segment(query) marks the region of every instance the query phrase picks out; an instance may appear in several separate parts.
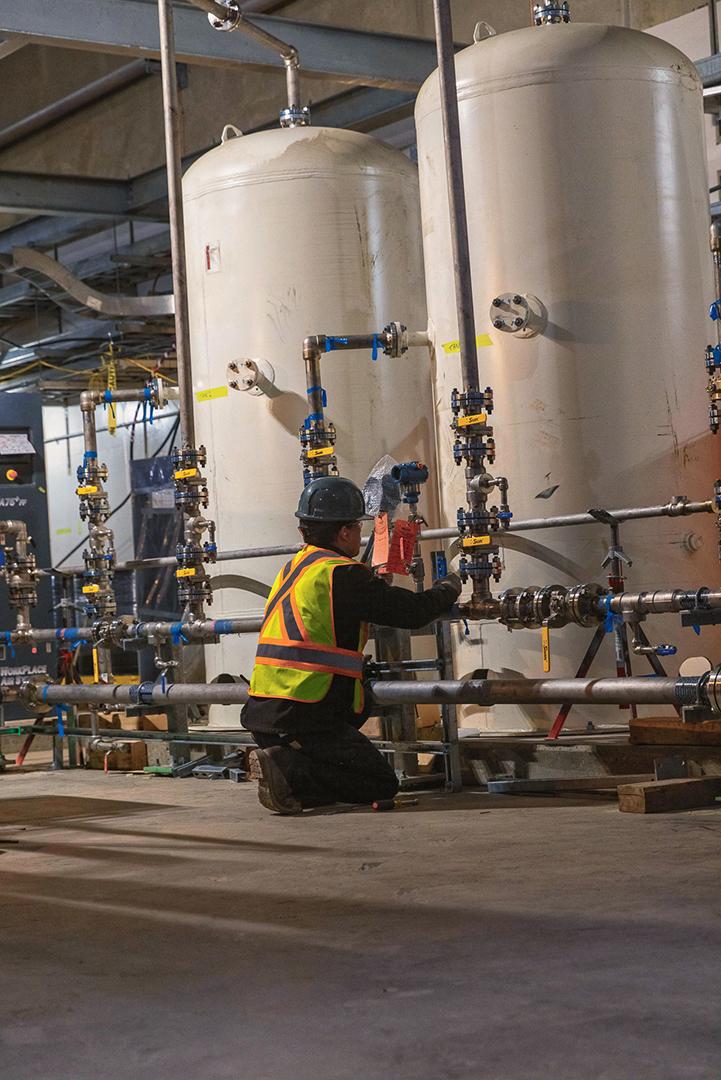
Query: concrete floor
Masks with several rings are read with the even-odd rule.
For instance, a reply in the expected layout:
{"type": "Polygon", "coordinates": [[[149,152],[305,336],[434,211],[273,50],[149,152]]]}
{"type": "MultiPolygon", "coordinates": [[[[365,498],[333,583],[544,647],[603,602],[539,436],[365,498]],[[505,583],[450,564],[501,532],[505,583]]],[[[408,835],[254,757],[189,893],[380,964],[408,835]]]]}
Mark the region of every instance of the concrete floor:
{"type": "Polygon", "coordinates": [[[422,796],[418,806],[381,815],[363,811],[275,818],[259,808],[252,785],[97,774],[31,772],[0,776],[0,1072],[3,1080],[238,1080],[456,1080],[550,1078],[574,1080],[717,1079],[721,1074],[719,987],[721,812],[707,811],[652,817],[621,815],[611,799],[498,799],[477,793],[422,796]]]}

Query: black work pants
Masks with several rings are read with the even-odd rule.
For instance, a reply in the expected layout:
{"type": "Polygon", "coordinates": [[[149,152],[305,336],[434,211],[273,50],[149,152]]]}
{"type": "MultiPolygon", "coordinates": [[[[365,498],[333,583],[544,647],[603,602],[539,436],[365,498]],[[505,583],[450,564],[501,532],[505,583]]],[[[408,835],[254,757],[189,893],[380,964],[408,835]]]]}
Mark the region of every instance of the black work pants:
{"type": "Polygon", "coordinates": [[[274,755],[274,759],[283,772],[295,796],[305,808],[327,805],[337,802],[366,804],[392,798],[398,791],[398,780],[392,767],[366,736],[350,724],[340,723],[332,729],[290,736],[280,734],[252,733],[259,748],[282,747],[284,752],[274,755]]]}

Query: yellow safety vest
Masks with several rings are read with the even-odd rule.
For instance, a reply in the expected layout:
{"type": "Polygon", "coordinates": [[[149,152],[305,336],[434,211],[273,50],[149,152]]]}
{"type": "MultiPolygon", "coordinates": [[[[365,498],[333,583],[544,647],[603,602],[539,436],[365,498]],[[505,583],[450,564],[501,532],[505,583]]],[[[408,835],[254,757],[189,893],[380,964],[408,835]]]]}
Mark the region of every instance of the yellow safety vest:
{"type": "Polygon", "coordinates": [[[368,624],[361,624],[357,651],[339,648],[336,642],[333,611],[333,573],[337,566],[355,565],[353,560],[331,551],[308,545],[290,560],[277,576],[267,602],[249,692],[251,696],[277,698],[307,703],[320,702],[327,696],[334,674],[355,679],[354,711],[359,714],[363,707],[362,668],[364,648],[368,638],[368,624]]]}

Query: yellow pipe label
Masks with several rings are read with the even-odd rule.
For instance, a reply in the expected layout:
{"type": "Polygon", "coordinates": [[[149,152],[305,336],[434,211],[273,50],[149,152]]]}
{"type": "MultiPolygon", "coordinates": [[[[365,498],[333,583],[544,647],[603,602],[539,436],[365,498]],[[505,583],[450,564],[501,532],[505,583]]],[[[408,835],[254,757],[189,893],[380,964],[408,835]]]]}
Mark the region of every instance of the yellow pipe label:
{"type": "Polygon", "coordinates": [[[487,420],[487,414],[485,413],[475,414],[457,418],[457,427],[464,427],[476,424],[486,424],[487,420]]]}
{"type": "Polygon", "coordinates": [[[324,456],[332,455],[334,451],[334,447],[327,447],[323,448],[319,448],[307,451],[307,458],[309,459],[316,458],[324,456]]]}
{"type": "Polygon", "coordinates": [[[100,683],[100,678],[99,661],[98,656],[97,647],[94,647],[92,651],[93,665],[93,674],[95,683],[100,683]]]}
{"type": "Polygon", "coordinates": [[[211,388],[201,391],[197,391],[195,395],[196,401],[200,403],[220,398],[227,397],[229,392],[227,386],[221,386],[219,387],[211,388]]]}
{"type": "Polygon", "coordinates": [[[551,670],[551,656],[550,633],[550,628],[546,626],[541,627],[543,672],[548,674],[551,670]]]}
{"type": "MultiPolygon", "coordinates": [[[[442,346],[443,351],[448,354],[459,353],[460,351],[460,342],[457,340],[445,343],[442,346]]],[[[493,342],[489,334],[485,333],[476,336],[476,345],[479,347],[485,347],[492,346],[493,342]]]]}
{"type": "Polygon", "coordinates": [[[195,576],[196,572],[195,568],[184,568],[176,570],[176,578],[179,578],[195,576]]]}
{"type": "Polygon", "coordinates": [[[469,537],[463,538],[462,543],[462,548],[470,548],[482,546],[489,546],[492,542],[491,538],[488,534],[483,536],[469,537]]]}
{"type": "Polygon", "coordinates": [[[174,472],[174,479],[179,480],[188,478],[193,477],[198,475],[198,469],[194,467],[192,468],[182,469],[174,472]]]}
{"type": "Polygon", "coordinates": [[[96,584],[90,584],[82,587],[82,592],[85,594],[89,594],[98,593],[100,590],[100,586],[96,584]]]}
{"type": "Polygon", "coordinates": [[[86,485],[88,486],[79,487],[75,490],[77,495],[83,495],[94,494],[98,492],[98,487],[94,485],[86,485]]]}

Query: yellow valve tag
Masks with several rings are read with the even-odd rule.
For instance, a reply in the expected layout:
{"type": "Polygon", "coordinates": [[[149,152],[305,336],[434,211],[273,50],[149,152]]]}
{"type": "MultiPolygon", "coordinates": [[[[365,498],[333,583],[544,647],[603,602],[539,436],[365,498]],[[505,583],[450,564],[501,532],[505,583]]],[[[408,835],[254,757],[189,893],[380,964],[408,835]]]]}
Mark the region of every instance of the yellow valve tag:
{"type": "Polygon", "coordinates": [[[309,459],[316,458],[324,456],[332,455],[334,451],[334,447],[326,447],[324,448],[319,448],[311,450],[307,452],[307,458],[309,459]]]}
{"type": "Polygon", "coordinates": [[[86,485],[88,486],[79,487],[75,490],[77,495],[83,495],[94,494],[98,492],[98,487],[94,485],[86,485]]]}
{"type": "Polygon", "coordinates": [[[100,586],[96,584],[92,584],[81,587],[84,594],[89,594],[98,593],[100,590],[100,586]]]}
{"type": "Polygon", "coordinates": [[[195,568],[184,568],[176,570],[176,578],[179,578],[195,576],[196,572],[195,568]]]}
{"type": "Polygon", "coordinates": [[[100,676],[99,661],[98,656],[97,647],[94,647],[92,651],[93,667],[93,673],[94,681],[96,684],[100,682],[100,676]]]}
{"type": "Polygon", "coordinates": [[[541,627],[542,649],[543,669],[544,673],[549,673],[551,670],[551,656],[550,633],[550,628],[546,626],[541,627]]]}
{"type": "MultiPolygon", "coordinates": [[[[457,340],[445,343],[441,346],[444,352],[448,354],[460,352],[460,342],[457,340]]],[[[476,336],[476,345],[479,347],[485,347],[492,346],[493,342],[489,334],[485,333],[476,336]]]]}
{"type": "Polygon", "coordinates": [[[211,388],[201,391],[197,391],[195,395],[196,401],[200,403],[220,398],[227,397],[229,393],[227,386],[221,386],[219,387],[211,388]]]}
{"type": "Polygon", "coordinates": [[[174,479],[180,480],[196,476],[198,475],[198,469],[194,467],[192,468],[182,469],[174,472],[174,479]]]}
{"type": "Polygon", "coordinates": [[[487,413],[478,413],[480,414],[475,414],[457,418],[457,427],[464,427],[476,424],[486,424],[487,420],[487,413]]]}
{"type": "Polygon", "coordinates": [[[489,546],[492,542],[491,538],[488,534],[484,536],[470,537],[463,538],[462,543],[462,548],[470,548],[482,546],[489,546]]]}

